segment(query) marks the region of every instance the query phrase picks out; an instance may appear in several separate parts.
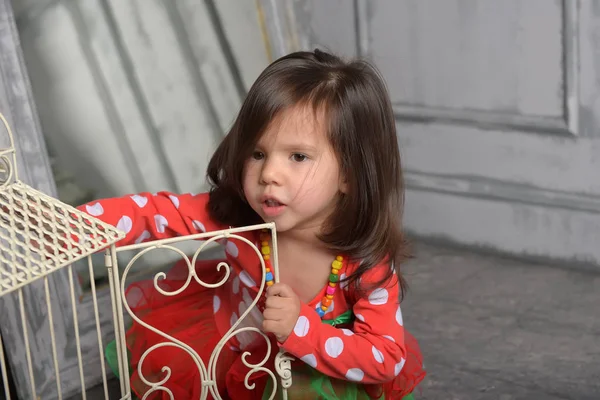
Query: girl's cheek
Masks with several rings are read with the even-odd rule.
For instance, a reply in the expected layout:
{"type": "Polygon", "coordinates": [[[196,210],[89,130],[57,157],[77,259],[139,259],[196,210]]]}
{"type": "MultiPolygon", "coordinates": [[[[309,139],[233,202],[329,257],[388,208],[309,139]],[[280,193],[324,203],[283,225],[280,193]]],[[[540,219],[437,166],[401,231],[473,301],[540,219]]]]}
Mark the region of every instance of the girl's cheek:
{"type": "Polygon", "coordinates": [[[247,164],[242,173],[242,181],[243,185],[250,183],[255,180],[258,179],[260,172],[260,166],[255,162],[253,163],[251,162],[247,164]]]}

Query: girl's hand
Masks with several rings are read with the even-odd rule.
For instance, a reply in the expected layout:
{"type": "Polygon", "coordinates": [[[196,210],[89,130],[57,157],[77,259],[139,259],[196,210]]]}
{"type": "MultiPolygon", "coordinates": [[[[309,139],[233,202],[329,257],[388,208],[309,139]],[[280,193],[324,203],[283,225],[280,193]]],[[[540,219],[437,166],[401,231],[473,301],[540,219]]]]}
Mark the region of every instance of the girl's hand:
{"type": "Polygon", "coordinates": [[[264,320],[263,325],[264,332],[273,333],[280,343],[284,342],[293,330],[300,313],[300,300],[291,287],[282,283],[277,283],[267,288],[265,309],[263,313],[264,320]]]}

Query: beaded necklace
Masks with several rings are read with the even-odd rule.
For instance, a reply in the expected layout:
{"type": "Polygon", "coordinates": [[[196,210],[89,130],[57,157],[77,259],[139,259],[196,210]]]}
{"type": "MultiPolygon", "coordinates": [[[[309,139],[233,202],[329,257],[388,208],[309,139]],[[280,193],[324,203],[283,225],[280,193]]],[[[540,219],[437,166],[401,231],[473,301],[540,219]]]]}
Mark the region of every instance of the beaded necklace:
{"type": "MultiPolygon", "coordinates": [[[[333,261],[331,265],[331,271],[326,289],[326,293],[322,299],[320,305],[314,308],[321,318],[323,317],[332,303],[333,296],[339,281],[339,272],[342,267],[343,257],[338,255],[333,261]]],[[[266,272],[265,278],[267,286],[272,286],[274,283],[274,277],[271,270],[270,253],[270,248],[269,243],[270,235],[268,234],[268,230],[263,230],[260,235],[261,247],[261,252],[265,262],[266,272]]]]}

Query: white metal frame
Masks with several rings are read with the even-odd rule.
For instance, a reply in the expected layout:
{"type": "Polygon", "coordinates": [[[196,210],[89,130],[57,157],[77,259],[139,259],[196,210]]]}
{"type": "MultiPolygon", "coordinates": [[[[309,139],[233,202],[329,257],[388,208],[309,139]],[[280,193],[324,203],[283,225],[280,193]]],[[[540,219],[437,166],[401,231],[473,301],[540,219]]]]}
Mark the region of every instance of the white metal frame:
{"type": "MultiPolygon", "coordinates": [[[[12,132],[4,116],[0,112],[0,118],[8,133],[10,144],[9,149],[0,149],[0,297],[17,291],[28,368],[31,398],[46,398],[36,392],[33,372],[35,361],[29,347],[29,327],[32,321],[23,302],[22,288],[42,280],[47,304],[47,322],[53,357],[58,399],[63,397],[57,354],[58,349],[53,327],[54,323],[51,304],[51,289],[48,284],[48,275],[63,268],[68,268],[74,334],[76,342],[82,398],[86,400],[86,382],[81,351],[77,310],[78,297],[72,265],[76,261],[87,258],[94,309],[98,349],[103,360],[104,348],[91,255],[104,250],[105,266],[108,270],[109,286],[113,316],[113,331],[117,349],[121,399],[132,399],[125,336],[124,309],[131,318],[141,325],[165,338],[165,341],[146,350],[140,359],[138,370],[141,379],[150,387],[144,398],[157,391],[167,392],[173,400],[173,395],[165,385],[171,375],[170,369],[165,367],[165,376],[160,382],[150,382],[143,376],[141,367],[147,355],[159,347],[174,346],[187,352],[198,368],[202,382],[201,399],[205,399],[210,394],[216,399],[220,399],[215,380],[217,362],[224,345],[233,337],[243,332],[252,331],[258,333],[267,343],[267,354],[258,364],[247,363],[248,350],[242,354],[242,362],[250,369],[246,376],[245,384],[249,391],[254,388],[248,384],[248,378],[258,371],[266,372],[273,380],[273,389],[269,398],[274,399],[280,381],[284,400],[291,385],[291,357],[282,351],[277,352],[273,369],[266,365],[272,350],[267,336],[257,327],[239,326],[257,304],[265,288],[265,262],[255,244],[238,234],[246,231],[271,229],[273,244],[272,265],[274,277],[278,282],[277,243],[275,227],[272,223],[235,228],[120,247],[114,245],[126,235],[114,227],[38,191],[18,180],[15,146],[12,132]],[[194,266],[199,254],[208,246],[223,239],[235,239],[245,243],[253,249],[260,261],[263,274],[258,293],[246,310],[219,341],[208,361],[203,359],[188,345],[149,325],[133,313],[125,298],[127,276],[137,260],[153,250],[162,249],[177,253],[187,263],[188,275],[183,287],[168,293],[159,286],[159,281],[167,276],[162,272],[156,273],[153,280],[157,291],[166,296],[176,296],[194,283],[210,289],[226,284],[232,269],[225,261],[217,265],[218,272],[224,269],[224,277],[217,283],[204,283],[196,274],[194,266]],[[175,246],[180,241],[202,240],[191,258],[175,246]],[[117,253],[134,250],[135,254],[128,262],[120,277],[117,253]]],[[[5,396],[10,400],[6,362],[0,335],[0,364],[5,396]]],[[[101,362],[104,397],[109,399],[108,380],[105,362],[101,362]]]]}
{"type": "MultiPolygon", "coordinates": [[[[242,354],[242,361],[250,370],[246,376],[246,387],[250,390],[254,388],[248,384],[248,379],[253,373],[261,371],[266,372],[274,382],[273,392],[269,398],[273,399],[277,390],[278,378],[266,365],[272,351],[270,341],[264,333],[256,327],[239,327],[247,315],[252,312],[266,287],[266,283],[264,278],[266,265],[259,250],[253,242],[237,234],[254,230],[271,229],[273,244],[272,264],[275,280],[278,280],[277,252],[275,227],[273,223],[263,224],[204,233],[120,247],[112,255],[112,262],[115,266],[117,262],[116,254],[120,252],[135,250],[136,254],[128,263],[124,269],[120,285],[120,294],[123,299],[123,306],[134,320],[141,325],[165,338],[165,342],[156,345],[146,350],[140,359],[138,366],[138,373],[143,382],[150,387],[147,395],[155,391],[162,390],[172,395],[168,388],[163,386],[169,379],[171,372],[169,368],[165,367],[166,376],[160,382],[150,382],[142,374],[142,364],[148,354],[160,347],[170,346],[179,348],[187,352],[194,361],[200,373],[202,384],[201,399],[205,399],[209,393],[216,399],[221,399],[216,386],[216,366],[222,349],[229,340],[238,334],[250,331],[258,333],[266,342],[268,351],[258,364],[251,364],[245,360],[249,354],[242,354]],[[154,286],[156,290],[165,296],[175,296],[181,293],[192,284],[198,284],[207,288],[216,288],[228,282],[231,272],[231,268],[225,261],[217,264],[217,271],[224,269],[225,273],[221,280],[216,283],[205,283],[197,276],[194,266],[199,255],[208,246],[223,239],[235,239],[245,243],[252,248],[261,264],[263,278],[258,289],[258,293],[246,310],[219,341],[207,364],[200,357],[190,346],[149,325],[136,316],[125,300],[126,280],[131,269],[140,258],[153,250],[164,249],[175,252],[185,261],[188,268],[188,275],[183,285],[175,291],[169,292],[160,288],[159,281],[167,276],[162,271],[154,275],[154,286]],[[173,245],[187,240],[203,240],[201,244],[191,258],[180,249],[173,245]]],[[[281,380],[284,399],[286,396],[286,391],[291,385],[291,357],[282,351],[276,355],[274,368],[281,380]]],[[[121,346],[120,353],[120,360],[126,360],[126,350],[121,346]]],[[[121,385],[125,385],[125,391],[129,391],[128,382],[121,381],[121,385]]],[[[127,371],[128,364],[120,366],[120,371],[127,371]]]]}

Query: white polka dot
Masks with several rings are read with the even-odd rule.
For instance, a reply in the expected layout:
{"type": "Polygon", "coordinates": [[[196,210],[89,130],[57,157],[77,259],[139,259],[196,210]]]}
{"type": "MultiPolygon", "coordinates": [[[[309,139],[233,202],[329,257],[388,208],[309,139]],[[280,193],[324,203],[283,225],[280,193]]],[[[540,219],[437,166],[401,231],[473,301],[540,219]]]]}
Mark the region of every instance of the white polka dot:
{"type": "Polygon", "coordinates": [[[92,239],[90,235],[85,234],[84,236],[77,240],[81,244],[87,244],[92,239]]]}
{"type": "Polygon", "coordinates": [[[325,341],[325,350],[328,355],[333,358],[337,358],[342,352],[344,348],[344,344],[342,339],[338,337],[331,337],[325,341]]]}
{"type": "Polygon", "coordinates": [[[199,221],[195,220],[192,223],[194,228],[202,232],[206,232],[206,229],[203,223],[199,221]]]}
{"type": "Polygon", "coordinates": [[[249,306],[253,303],[254,300],[246,288],[243,288],[242,291],[242,297],[245,303],[249,306]]]}
{"type": "Polygon", "coordinates": [[[146,240],[151,238],[151,235],[149,231],[145,230],[135,241],[136,244],[138,244],[146,240]]]}
{"type": "Polygon", "coordinates": [[[303,337],[307,335],[310,327],[310,323],[307,317],[300,315],[302,316],[299,316],[294,328],[294,332],[296,336],[301,337],[303,337]]]}
{"type": "Polygon", "coordinates": [[[403,326],[403,319],[401,309],[399,305],[396,312],[396,319],[397,323],[401,326],[403,326]]]}
{"type": "Polygon", "coordinates": [[[344,328],[343,327],[342,331],[346,336],[350,336],[354,335],[354,332],[348,329],[344,328]]]}
{"type": "Polygon", "coordinates": [[[403,357],[400,362],[395,365],[394,373],[397,377],[400,373],[404,365],[406,360],[403,357]]]}
{"type": "Polygon", "coordinates": [[[238,257],[239,251],[237,246],[232,242],[227,240],[226,247],[225,251],[234,257],[238,257]]]}
{"type": "Polygon", "coordinates": [[[378,363],[383,363],[384,361],[384,357],[382,352],[378,350],[375,346],[372,346],[372,353],[375,359],[378,363]]]}
{"type": "Polygon", "coordinates": [[[148,201],[148,200],[146,197],[138,195],[134,195],[130,197],[132,198],[131,199],[141,208],[145,207],[148,201]]]}
{"type": "Polygon", "coordinates": [[[388,292],[386,289],[382,288],[378,288],[371,292],[371,293],[368,298],[371,305],[383,305],[387,303],[388,299],[388,292]]]}
{"type": "Polygon", "coordinates": [[[395,343],[395,339],[392,337],[388,335],[383,335],[383,337],[395,343]]]}
{"type": "Polygon", "coordinates": [[[127,216],[123,216],[118,222],[116,228],[126,233],[126,234],[130,232],[132,228],[132,222],[131,218],[127,216]]]}
{"type": "Polygon", "coordinates": [[[302,361],[313,368],[316,368],[317,364],[317,362],[316,358],[314,354],[308,354],[300,358],[302,361]]]}
{"type": "Polygon", "coordinates": [[[88,213],[93,216],[99,216],[103,214],[104,212],[103,206],[98,202],[93,205],[86,205],[86,207],[87,213],[88,213]]]}
{"type": "Polygon", "coordinates": [[[238,309],[240,317],[245,313],[248,307],[245,302],[244,303],[243,301],[239,303],[238,309]]]}
{"type": "Polygon", "coordinates": [[[168,223],[167,219],[163,216],[159,214],[158,214],[154,216],[155,225],[156,227],[156,231],[159,233],[164,233],[165,229],[168,225],[168,223]]]}
{"type": "Polygon", "coordinates": [[[179,200],[176,196],[172,195],[169,195],[169,197],[172,202],[177,209],[178,209],[180,204],[179,200]]]}
{"type": "Polygon", "coordinates": [[[341,273],[339,277],[340,285],[339,283],[340,287],[344,290],[347,290],[348,282],[346,281],[342,281],[346,278],[346,274],[345,273],[341,273]]]}
{"type": "Polygon", "coordinates": [[[220,307],[221,302],[219,297],[215,295],[213,298],[213,312],[215,315],[218,311],[220,307]]]}
{"type": "Polygon", "coordinates": [[[350,381],[360,381],[364,378],[364,373],[361,369],[357,368],[350,368],[346,373],[346,379],[350,381]]]}
{"type": "Polygon", "coordinates": [[[230,324],[233,326],[238,320],[238,318],[235,312],[234,312],[231,317],[230,320],[230,324]]]}
{"type": "Polygon", "coordinates": [[[256,284],[255,282],[246,271],[242,271],[239,276],[240,279],[245,285],[249,287],[253,287],[257,285],[256,284]]]}
{"type": "Polygon", "coordinates": [[[365,322],[364,316],[361,314],[357,314],[359,313],[355,314],[356,318],[361,321],[364,322],[365,322]]]}
{"type": "Polygon", "coordinates": [[[233,281],[232,284],[232,290],[234,294],[238,294],[239,292],[240,284],[240,280],[238,276],[236,276],[233,281]]]}

